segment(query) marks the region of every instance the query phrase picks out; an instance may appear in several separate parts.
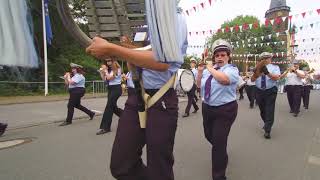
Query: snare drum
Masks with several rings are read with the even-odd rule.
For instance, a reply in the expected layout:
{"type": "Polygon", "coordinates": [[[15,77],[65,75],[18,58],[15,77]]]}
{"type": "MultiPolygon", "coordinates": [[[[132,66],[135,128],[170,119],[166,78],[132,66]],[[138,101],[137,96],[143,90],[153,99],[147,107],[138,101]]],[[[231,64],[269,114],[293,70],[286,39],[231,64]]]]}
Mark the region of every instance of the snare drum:
{"type": "Polygon", "coordinates": [[[181,90],[185,92],[189,92],[191,90],[195,83],[195,78],[192,71],[191,70],[183,69],[179,69],[176,75],[175,86],[174,86],[176,90],[181,90]]]}

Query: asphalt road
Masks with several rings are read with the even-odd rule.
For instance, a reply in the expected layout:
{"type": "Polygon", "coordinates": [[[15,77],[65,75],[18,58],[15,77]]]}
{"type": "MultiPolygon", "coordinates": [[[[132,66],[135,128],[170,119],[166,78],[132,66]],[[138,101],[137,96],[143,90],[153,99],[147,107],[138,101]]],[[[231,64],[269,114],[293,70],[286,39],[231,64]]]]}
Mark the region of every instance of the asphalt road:
{"type": "MultiPolygon", "coordinates": [[[[5,118],[10,123],[15,124],[0,140],[3,141],[18,138],[32,138],[32,142],[11,148],[0,150],[0,180],[113,180],[109,170],[110,155],[118,118],[114,117],[111,133],[100,136],[95,135],[102,116],[97,116],[92,122],[86,118],[75,121],[71,126],[58,127],[57,123],[47,124],[50,120],[58,120],[65,117],[66,101],[59,102],[0,106],[1,118],[5,118]],[[42,125],[28,128],[13,128],[37,121],[43,121],[42,125]],[[19,122],[23,117],[28,120],[19,122]]],[[[263,139],[262,122],[259,117],[258,108],[249,109],[247,98],[239,103],[239,110],[237,119],[231,130],[229,141],[229,163],[227,176],[229,180],[320,180],[320,94],[317,90],[311,94],[310,110],[303,110],[298,118],[294,118],[288,111],[286,96],[279,93],[276,108],[276,119],[271,140],[263,139]]],[[[203,135],[201,111],[187,118],[179,118],[179,123],[176,136],[175,153],[175,179],[180,180],[211,180],[211,166],[210,147],[203,135]]],[[[98,110],[103,110],[105,103],[105,99],[90,99],[83,103],[98,110]]],[[[184,111],[187,102],[182,100],[180,104],[180,117],[184,111]]],[[[82,115],[76,111],[77,116],[82,115]]],[[[125,99],[118,103],[123,103],[125,99]]]]}

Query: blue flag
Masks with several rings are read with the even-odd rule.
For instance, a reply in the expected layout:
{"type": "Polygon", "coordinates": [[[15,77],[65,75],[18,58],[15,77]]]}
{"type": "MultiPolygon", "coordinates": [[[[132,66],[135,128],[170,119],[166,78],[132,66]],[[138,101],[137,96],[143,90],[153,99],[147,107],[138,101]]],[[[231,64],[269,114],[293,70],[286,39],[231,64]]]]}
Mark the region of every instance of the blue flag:
{"type": "Polygon", "coordinates": [[[50,19],[49,15],[49,11],[48,6],[49,0],[44,0],[44,4],[45,18],[46,35],[47,43],[51,45],[53,36],[52,32],[50,19]]]}

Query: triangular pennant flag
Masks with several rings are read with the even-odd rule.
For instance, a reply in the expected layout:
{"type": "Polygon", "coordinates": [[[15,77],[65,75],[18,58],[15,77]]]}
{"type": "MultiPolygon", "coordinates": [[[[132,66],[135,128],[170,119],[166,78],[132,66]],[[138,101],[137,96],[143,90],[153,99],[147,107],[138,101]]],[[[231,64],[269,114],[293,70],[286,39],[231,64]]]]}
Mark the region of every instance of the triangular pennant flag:
{"type": "Polygon", "coordinates": [[[272,34],[268,35],[269,39],[273,38],[272,37],[272,34]]]}
{"type": "Polygon", "coordinates": [[[235,32],[238,32],[239,30],[239,26],[237,25],[233,28],[235,28],[235,32]]]}
{"type": "Polygon", "coordinates": [[[267,28],[269,24],[269,20],[267,18],[265,21],[265,25],[267,28]]]}
{"type": "Polygon", "coordinates": [[[201,7],[204,8],[204,2],[202,2],[201,4],[200,2],[201,7]]]}
{"type": "Polygon", "coordinates": [[[253,26],[254,26],[254,29],[257,29],[259,27],[259,23],[256,21],[253,26]]]}
{"type": "Polygon", "coordinates": [[[275,20],[275,23],[278,25],[282,24],[281,23],[281,17],[277,17],[275,20]]]}
{"type": "Polygon", "coordinates": [[[209,2],[210,7],[212,4],[212,0],[208,0],[209,2]]]}
{"type": "Polygon", "coordinates": [[[271,44],[268,42],[267,45],[268,46],[271,44]]]}
{"type": "Polygon", "coordinates": [[[242,42],[243,45],[245,43],[243,39],[242,42]]]}
{"type": "Polygon", "coordinates": [[[302,14],[301,12],[303,19],[305,17],[306,13],[307,12],[303,12],[302,14]]]}
{"type": "Polygon", "coordinates": [[[248,47],[251,47],[251,44],[248,44],[248,47]]]}
{"type": "Polygon", "coordinates": [[[313,24],[310,24],[310,27],[313,28],[313,24]]]}
{"type": "Polygon", "coordinates": [[[274,22],[274,19],[271,19],[270,22],[272,26],[274,22]]]}
{"type": "Polygon", "coordinates": [[[277,52],[276,54],[277,58],[279,55],[277,52]]]}
{"type": "Polygon", "coordinates": [[[320,14],[320,9],[317,9],[317,12],[319,16],[320,14]]]}
{"type": "Polygon", "coordinates": [[[190,37],[192,33],[190,31],[189,33],[190,37]]]}
{"type": "Polygon", "coordinates": [[[242,27],[244,26],[240,25],[239,28],[240,32],[242,32],[242,27]]]}
{"type": "Polygon", "coordinates": [[[261,40],[263,41],[264,40],[264,36],[261,36],[261,40]]]}
{"type": "Polygon", "coordinates": [[[257,38],[254,38],[255,42],[257,42],[257,38]]]}
{"type": "Polygon", "coordinates": [[[282,54],[282,57],[284,57],[284,52],[280,53],[282,54]]]}
{"type": "Polygon", "coordinates": [[[196,13],[196,7],[194,6],[193,8],[196,13]]]}
{"type": "Polygon", "coordinates": [[[280,32],[276,33],[276,36],[279,37],[280,33],[278,33],[280,32]]]}
{"type": "Polygon", "coordinates": [[[249,28],[252,29],[253,24],[249,24],[249,28]]]}
{"type": "Polygon", "coordinates": [[[196,32],[196,35],[198,35],[198,32],[196,32]]]}
{"type": "Polygon", "coordinates": [[[282,43],[283,46],[285,42],[285,41],[280,42],[282,43]]]}
{"type": "Polygon", "coordinates": [[[221,29],[223,33],[225,32],[225,28],[223,28],[221,29]]]}
{"type": "Polygon", "coordinates": [[[312,42],[314,41],[314,38],[311,38],[312,42]]]}
{"type": "Polygon", "coordinates": [[[205,32],[205,31],[202,31],[204,36],[205,32]]]}
{"type": "Polygon", "coordinates": [[[230,31],[233,32],[234,27],[230,27],[230,31]]]}
{"type": "Polygon", "coordinates": [[[260,43],[261,48],[263,45],[263,43],[260,43]]]}
{"type": "Polygon", "coordinates": [[[285,16],[286,17],[282,17],[282,21],[285,22],[287,17],[285,16]]]}
{"type": "Polygon", "coordinates": [[[189,16],[189,11],[187,10],[185,11],[188,16],[189,16]]]}
{"type": "Polygon", "coordinates": [[[258,44],[254,44],[255,48],[257,45],[258,44]]]}
{"type": "Polygon", "coordinates": [[[301,26],[300,29],[301,31],[303,28],[303,26],[301,26]]]}
{"type": "Polygon", "coordinates": [[[210,34],[212,34],[212,32],[214,31],[210,30],[210,34]]]}
{"type": "Polygon", "coordinates": [[[291,23],[292,17],[293,16],[289,16],[289,19],[291,23]]]}

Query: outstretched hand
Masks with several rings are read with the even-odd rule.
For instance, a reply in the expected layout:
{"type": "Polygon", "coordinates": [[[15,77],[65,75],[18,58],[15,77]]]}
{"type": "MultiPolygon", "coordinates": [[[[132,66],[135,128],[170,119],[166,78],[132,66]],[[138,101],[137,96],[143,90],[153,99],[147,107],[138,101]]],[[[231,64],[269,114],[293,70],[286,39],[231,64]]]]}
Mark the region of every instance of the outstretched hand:
{"type": "Polygon", "coordinates": [[[92,42],[90,46],[86,48],[86,52],[91,55],[97,57],[95,58],[103,59],[107,57],[112,56],[112,52],[109,50],[112,45],[113,44],[104,39],[99,37],[94,37],[92,42]]]}

